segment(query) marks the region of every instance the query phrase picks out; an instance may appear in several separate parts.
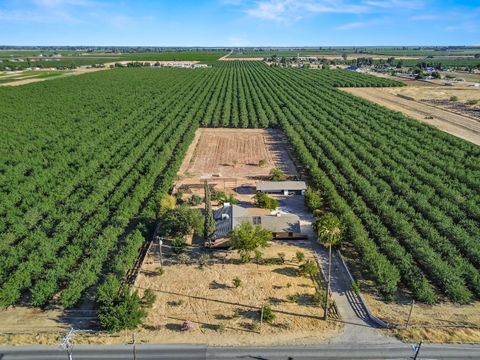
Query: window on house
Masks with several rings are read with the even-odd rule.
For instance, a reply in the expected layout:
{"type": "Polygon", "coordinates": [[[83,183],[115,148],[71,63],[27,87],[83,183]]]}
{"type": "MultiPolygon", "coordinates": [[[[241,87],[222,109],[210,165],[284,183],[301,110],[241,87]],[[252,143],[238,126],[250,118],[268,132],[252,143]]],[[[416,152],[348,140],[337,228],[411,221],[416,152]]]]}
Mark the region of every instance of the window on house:
{"type": "Polygon", "coordinates": [[[257,216],[253,217],[253,224],[256,225],[260,225],[261,223],[261,217],[257,216]]]}

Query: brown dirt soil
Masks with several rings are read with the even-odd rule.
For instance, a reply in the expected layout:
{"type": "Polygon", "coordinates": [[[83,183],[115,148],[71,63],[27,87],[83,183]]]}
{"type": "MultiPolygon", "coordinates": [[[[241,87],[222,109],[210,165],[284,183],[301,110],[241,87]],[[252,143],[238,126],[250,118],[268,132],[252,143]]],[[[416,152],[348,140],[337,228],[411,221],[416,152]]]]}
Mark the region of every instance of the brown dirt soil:
{"type": "MultiPolygon", "coordinates": [[[[1,83],[0,86],[18,86],[27,84],[32,83],[44,81],[52,79],[59,78],[55,76],[56,77],[35,78],[37,77],[27,78],[26,78],[22,80],[13,80],[15,81],[5,83],[1,83]]],[[[110,69],[107,67],[103,68],[79,68],[73,69],[71,70],[67,73],[60,71],[59,72],[59,76],[64,75],[64,76],[77,75],[105,70],[106,70],[110,69]]]]}
{"type": "Polygon", "coordinates": [[[411,308],[411,304],[387,303],[373,295],[368,293],[363,294],[367,302],[372,313],[379,318],[400,328],[391,330],[393,334],[402,339],[410,341],[417,341],[422,340],[432,342],[480,342],[480,302],[478,301],[468,305],[457,305],[452,303],[446,302],[434,305],[418,304],[414,304],[409,328],[405,329],[409,313],[411,308]]]}
{"type": "Polygon", "coordinates": [[[419,121],[426,123],[446,132],[478,145],[480,145],[480,122],[474,119],[423,103],[399,97],[391,91],[399,91],[395,90],[383,88],[343,88],[342,90],[370,101],[386,107],[392,110],[400,112],[419,121]]]}
{"type": "Polygon", "coordinates": [[[214,345],[248,345],[301,344],[313,343],[334,335],[339,329],[338,323],[327,324],[322,318],[323,312],[321,307],[314,304],[312,298],[316,290],[315,284],[311,279],[297,275],[298,263],[292,260],[295,256],[296,251],[303,251],[308,259],[314,256],[309,248],[277,243],[272,243],[262,251],[265,258],[278,258],[278,252],[285,252],[287,261],[283,264],[270,265],[250,263],[240,264],[238,255],[234,252],[227,253],[224,265],[223,254],[216,253],[216,261],[200,269],[197,263],[188,265],[177,264],[173,261],[164,265],[165,272],[162,276],[155,273],[158,264],[146,263],[143,267],[136,284],[140,292],[149,287],[156,291],[157,299],[142,329],[138,331],[138,338],[149,342],[190,343],[206,343],[214,345]],[[277,316],[272,324],[264,324],[260,335],[258,311],[263,304],[269,304],[277,316]],[[186,332],[180,330],[182,323],[187,320],[193,321],[194,329],[186,332]],[[241,287],[235,288],[231,282],[236,276],[242,280],[241,287]],[[286,296],[299,294],[299,303],[289,301],[286,296]],[[220,323],[226,327],[223,331],[215,330],[220,323]]]}
{"type": "Polygon", "coordinates": [[[56,331],[67,328],[67,325],[59,322],[58,320],[61,315],[61,310],[49,310],[45,311],[38,309],[20,306],[6,309],[0,311],[0,333],[20,331],[34,331],[39,329],[56,331]]]}
{"type": "MultiPolygon", "coordinates": [[[[242,186],[251,186],[255,185],[256,180],[267,177],[272,168],[279,167],[288,175],[293,177],[298,176],[294,163],[286,147],[286,141],[280,131],[272,129],[239,129],[199,128],[196,133],[195,137],[187,152],[178,174],[179,179],[176,183],[176,189],[188,187],[193,189],[195,185],[202,184],[203,179],[209,179],[210,184],[216,184],[219,190],[227,191],[242,186]],[[265,160],[265,166],[259,166],[259,160],[265,160]]],[[[203,192],[203,187],[199,187],[203,192]]]]}
{"type": "Polygon", "coordinates": [[[386,91],[394,95],[399,94],[409,96],[418,101],[425,100],[449,100],[451,96],[457,96],[459,102],[464,102],[468,100],[480,100],[480,88],[462,86],[448,87],[443,86],[421,87],[415,87],[392,88],[388,88],[386,91]]]}

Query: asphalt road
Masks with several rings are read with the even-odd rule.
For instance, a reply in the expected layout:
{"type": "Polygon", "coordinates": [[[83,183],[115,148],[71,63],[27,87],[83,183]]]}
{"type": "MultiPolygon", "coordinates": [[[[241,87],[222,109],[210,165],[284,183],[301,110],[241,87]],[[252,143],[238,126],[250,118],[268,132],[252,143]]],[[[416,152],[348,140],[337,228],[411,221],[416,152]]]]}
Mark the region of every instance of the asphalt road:
{"type": "MultiPolygon", "coordinates": [[[[226,359],[289,360],[320,359],[412,359],[413,351],[409,344],[365,345],[330,344],[326,345],[286,347],[211,347],[204,345],[136,345],[136,360],[166,359],[170,360],[183,359],[181,360],[226,359]]],[[[73,347],[72,360],[113,360],[134,359],[132,345],[101,346],[80,345],[73,347]]],[[[0,360],[29,360],[38,359],[47,360],[68,359],[67,353],[55,347],[43,346],[18,346],[14,347],[0,347],[0,360]]],[[[423,344],[418,359],[480,359],[480,345],[433,345],[423,344]]]]}

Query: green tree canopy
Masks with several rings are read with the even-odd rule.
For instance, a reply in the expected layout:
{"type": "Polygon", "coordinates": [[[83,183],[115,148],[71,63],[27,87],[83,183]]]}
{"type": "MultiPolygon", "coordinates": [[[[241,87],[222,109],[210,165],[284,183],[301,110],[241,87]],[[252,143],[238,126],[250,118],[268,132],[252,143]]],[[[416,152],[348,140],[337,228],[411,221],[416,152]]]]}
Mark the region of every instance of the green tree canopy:
{"type": "Polygon", "coordinates": [[[278,207],[278,200],[268,196],[268,195],[262,192],[257,192],[255,196],[255,204],[259,207],[267,209],[274,210],[278,207]]]}
{"type": "Polygon", "coordinates": [[[111,302],[100,306],[98,315],[101,326],[106,329],[115,332],[126,329],[133,329],[140,325],[146,315],[145,311],[142,309],[141,300],[136,291],[132,293],[126,290],[123,294],[119,295],[111,302]]]}
{"type": "Polygon", "coordinates": [[[335,246],[340,242],[341,238],[341,223],[339,219],[335,214],[331,213],[326,213],[317,220],[315,224],[315,228],[320,242],[327,246],[335,246]]]}
{"type": "Polygon", "coordinates": [[[253,226],[250,222],[246,221],[235,227],[236,228],[229,233],[230,241],[230,248],[238,251],[241,257],[243,262],[249,262],[251,253],[259,247],[265,247],[268,241],[271,241],[273,236],[271,231],[264,229],[259,225],[253,226]]]}
{"type": "Polygon", "coordinates": [[[159,223],[159,234],[163,236],[172,237],[183,236],[193,232],[196,234],[201,234],[203,227],[203,217],[201,211],[197,209],[188,208],[190,207],[183,205],[173,209],[169,209],[161,216],[159,223]]]}
{"type": "Polygon", "coordinates": [[[271,181],[284,181],[288,178],[287,177],[283,170],[277,167],[273,168],[272,168],[269,174],[269,177],[271,181]]]}

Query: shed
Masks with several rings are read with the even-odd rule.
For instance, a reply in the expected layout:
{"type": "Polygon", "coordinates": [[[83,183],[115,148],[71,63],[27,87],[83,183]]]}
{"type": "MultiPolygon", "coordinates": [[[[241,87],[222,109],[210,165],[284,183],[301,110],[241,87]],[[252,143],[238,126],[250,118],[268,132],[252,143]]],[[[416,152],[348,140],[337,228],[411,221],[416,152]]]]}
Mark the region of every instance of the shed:
{"type": "Polygon", "coordinates": [[[264,193],[271,194],[277,194],[290,195],[288,194],[304,195],[305,191],[307,188],[305,181],[264,181],[257,183],[256,190],[264,193]]]}

